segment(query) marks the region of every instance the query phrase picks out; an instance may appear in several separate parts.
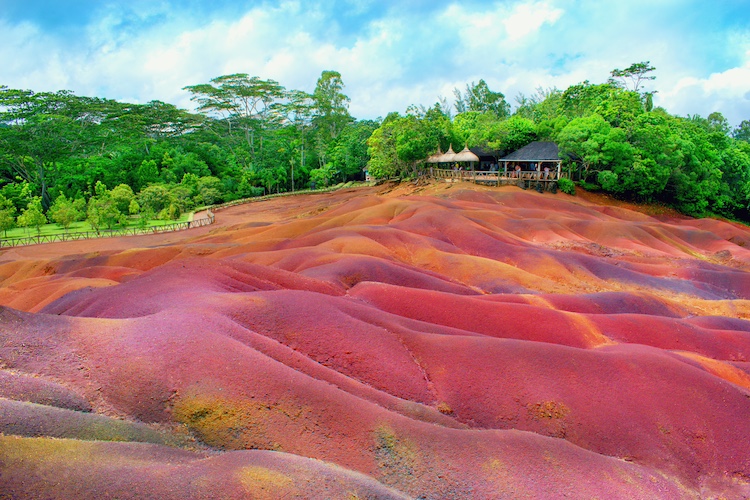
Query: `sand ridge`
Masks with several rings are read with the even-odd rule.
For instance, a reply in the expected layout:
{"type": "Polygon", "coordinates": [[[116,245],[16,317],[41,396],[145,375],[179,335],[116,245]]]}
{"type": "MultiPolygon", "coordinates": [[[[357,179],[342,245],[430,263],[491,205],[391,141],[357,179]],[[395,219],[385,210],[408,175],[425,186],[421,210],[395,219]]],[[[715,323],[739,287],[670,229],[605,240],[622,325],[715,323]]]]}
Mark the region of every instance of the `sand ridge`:
{"type": "Polygon", "coordinates": [[[0,433],[0,461],[8,465],[0,476],[0,487],[17,494],[71,498],[84,491],[117,496],[176,497],[232,497],[240,491],[262,499],[288,496],[344,498],[491,498],[514,497],[686,498],[750,496],[750,284],[747,228],[726,221],[689,219],[592,198],[458,184],[390,185],[253,202],[219,211],[216,225],[177,233],[24,247],[0,251],[0,433]],[[57,488],[43,479],[51,474],[63,477],[57,488]],[[31,414],[46,424],[21,425],[31,414]]]}

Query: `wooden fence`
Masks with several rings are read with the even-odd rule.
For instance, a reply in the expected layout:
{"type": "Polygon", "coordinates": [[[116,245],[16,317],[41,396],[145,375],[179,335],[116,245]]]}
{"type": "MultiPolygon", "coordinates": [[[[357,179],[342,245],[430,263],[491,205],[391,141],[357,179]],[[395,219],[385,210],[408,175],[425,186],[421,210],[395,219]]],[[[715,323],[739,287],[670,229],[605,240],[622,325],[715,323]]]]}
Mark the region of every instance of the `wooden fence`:
{"type": "Polygon", "coordinates": [[[65,233],[50,235],[43,235],[14,238],[0,238],[0,248],[5,248],[37,244],[82,240],[95,238],[129,236],[157,234],[185,230],[209,225],[215,223],[215,217],[213,213],[209,211],[206,217],[185,222],[180,222],[144,228],[120,228],[94,231],[65,233]]]}

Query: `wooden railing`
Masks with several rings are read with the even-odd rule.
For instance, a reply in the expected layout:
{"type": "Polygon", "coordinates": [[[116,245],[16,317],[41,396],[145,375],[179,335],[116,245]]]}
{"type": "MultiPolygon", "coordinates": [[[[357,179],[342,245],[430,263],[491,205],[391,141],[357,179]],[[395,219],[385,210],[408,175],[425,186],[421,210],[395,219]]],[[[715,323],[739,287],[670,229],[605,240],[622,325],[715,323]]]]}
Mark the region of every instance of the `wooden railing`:
{"type": "Polygon", "coordinates": [[[484,184],[497,185],[504,185],[513,184],[525,187],[530,187],[529,184],[542,183],[553,183],[556,185],[558,178],[566,178],[566,173],[561,173],[559,177],[557,171],[544,172],[532,171],[509,172],[460,170],[454,170],[430,168],[429,173],[433,178],[440,179],[444,179],[449,182],[465,181],[484,184]]]}
{"type": "Polygon", "coordinates": [[[215,223],[215,215],[209,211],[206,217],[184,222],[180,222],[148,227],[149,228],[118,228],[95,231],[62,233],[50,235],[42,235],[14,238],[4,238],[0,239],[0,248],[4,248],[46,243],[73,241],[97,238],[143,235],[155,234],[185,230],[209,225],[215,223]]]}

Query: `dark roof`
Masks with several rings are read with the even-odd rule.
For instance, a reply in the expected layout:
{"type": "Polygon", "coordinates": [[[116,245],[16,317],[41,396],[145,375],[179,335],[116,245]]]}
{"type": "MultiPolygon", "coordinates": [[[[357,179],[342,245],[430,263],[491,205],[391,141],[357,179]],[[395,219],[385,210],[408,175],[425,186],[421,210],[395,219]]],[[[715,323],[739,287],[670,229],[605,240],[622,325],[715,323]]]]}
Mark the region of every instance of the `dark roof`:
{"type": "Polygon", "coordinates": [[[560,160],[558,147],[556,143],[552,142],[535,141],[512,153],[500,159],[506,161],[525,161],[529,162],[538,161],[555,161],[560,160]]]}
{"type": "Polygon", "coordinates": [[[486,161],[493,160],[493,161],[500,157],[504,155],[503,151],[486,148],[479,146],[481,147],[473,147],[468,149],[476,155],[482,160],[486,161]]]}

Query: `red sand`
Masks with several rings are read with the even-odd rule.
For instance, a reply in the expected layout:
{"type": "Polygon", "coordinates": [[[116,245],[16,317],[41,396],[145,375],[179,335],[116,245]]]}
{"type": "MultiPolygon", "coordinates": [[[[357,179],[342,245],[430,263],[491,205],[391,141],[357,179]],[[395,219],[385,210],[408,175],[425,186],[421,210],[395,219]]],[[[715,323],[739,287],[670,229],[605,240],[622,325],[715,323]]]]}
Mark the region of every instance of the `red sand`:
{"type": "Polygon", "coordinates": [[[169,498],[303,497],[312,498],[499,498],[738,498],[750,496],[750,259],[750,230],[722,221],[650,216],[626,206],[605,205],[570,196],[464,186],[435,185],[416,189],[403,185],[283,198],[219,211],[215,226],[180,233],[27,247],[0,251],[0,350],[0,488],[0,496],[59,498],[98,496],[169,498]]]}

